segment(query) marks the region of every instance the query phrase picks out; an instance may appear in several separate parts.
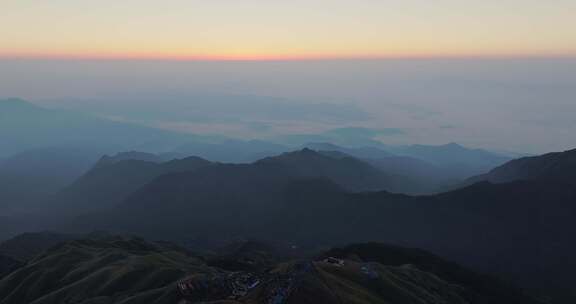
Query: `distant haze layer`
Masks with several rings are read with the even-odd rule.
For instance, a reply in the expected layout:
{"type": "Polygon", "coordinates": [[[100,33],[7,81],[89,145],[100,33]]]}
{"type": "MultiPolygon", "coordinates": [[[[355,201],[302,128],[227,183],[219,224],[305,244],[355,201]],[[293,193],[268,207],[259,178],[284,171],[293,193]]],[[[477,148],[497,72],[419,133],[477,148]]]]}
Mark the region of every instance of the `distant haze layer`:
{"type": "Polygon", "coordinates": [[[448,58],[442,59],[258,61],[84,60],[2,59],[0,65],[0,97],[15,96],[25,98],[41,106],[67,108],[100,114],[109,118],[187,132],[220,134],[245,138],[263,138],[284,134],[314,133],[342,127],[362,127],[388,130],[378,139],[389,144],[441,144],[455,141],[469,146],[536,153],[571,148],[576,140],[576,58],[448,58]]]}

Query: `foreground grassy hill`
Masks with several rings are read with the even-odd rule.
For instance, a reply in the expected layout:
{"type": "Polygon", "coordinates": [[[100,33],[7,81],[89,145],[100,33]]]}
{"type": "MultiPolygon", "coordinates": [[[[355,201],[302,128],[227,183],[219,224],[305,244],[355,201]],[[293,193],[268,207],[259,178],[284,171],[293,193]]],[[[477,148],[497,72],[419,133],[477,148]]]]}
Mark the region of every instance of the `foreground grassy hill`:
{"type": "Polygon", "coordinates": [[[0,281],[0,304],[11,304],[112,303],[176,303],[174,282],[186,274],[192,272],[205,272],[212,271],[199,260],[178,249],[144,241],[136,238],[105,237],[76,240],[58,245],[41,254],[0,281]]]}
{"type": "Polygon", "coordinates": [[[454,304],[531,304],[537,302],[496,280],[482,277],[425,252],[377,244],[362,244],[329,251],[314,259],[270,258],[274,246],[251,243],[241,247],[242,254],[226,255],[227,260],[237,257],[238,261],[228,261],[227,265],[253,264],[262,266],[240,272],[209,263],[210,259],[192,254],[178,246],[167,243],[148,242],[138,238],[111,236],[104,234],[94,234],[82,239],[71,240],[51,247],[0,279],[0,304],[60,304],[64,303],[85,304],[172,304],[199,303],[290,304],[370,304],[374,303],[391,304],[433,303],[454,304]],[[214,278],[223,282],[239,274],[258,278],[258,283],[239,296],[231,298],[234,293],[224,284],[212,284],[214,278]],[[178,283],[196,279],[192,293],[186,293],[178,283]]]}
{"type": "Polygon", "coordinates": [[[388,266],[376,263],[366,263],[348,260],[342,260],[343,265],[335,265],[322,261],[303,263],[291,263],[278,266],[272,272],[279,276],[285,276],[288,283],[282,284],[281,280],[263,285],[243,302],[252,304],[269,303],[308,304],[338,304],[342,303],[357,304],[422,303],[443,303],[464,304],[468,303],[462,295],[466,291],[463,287],[448,283],[432,274],[421,271],[412,266],[388,266]]]}

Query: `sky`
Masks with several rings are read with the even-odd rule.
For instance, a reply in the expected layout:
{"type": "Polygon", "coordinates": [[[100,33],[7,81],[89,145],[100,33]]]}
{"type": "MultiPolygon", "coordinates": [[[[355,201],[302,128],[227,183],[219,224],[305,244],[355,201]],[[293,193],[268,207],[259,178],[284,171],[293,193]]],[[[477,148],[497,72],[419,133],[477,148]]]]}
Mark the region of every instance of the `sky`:
{"type": "Polygon", "coordinates": [[[260,0],[173,0],[161,1],[139,0],[105,1],[51,0],[1,0],[0,5],[0,57],[50,57],[216,59],[281,59],[363,57],[496,56],[567,56],[576,54],[576,2],[572,0],[498,0],[484,1],[462,0],[260,0]]]}
{"type": "Polygon", "coordinates": [[[441,144],[456,142],[474,147],[535,153],[569,149],[576,146],[576,33],[576,0],[510,0],[488,1],[451,0],[290,0],[265,0],[156,1],[0,0],[0,97],[22,97],[40,105],[67,108],[95,113],[106,118],[185,132],[221,134],[241,138],[268,138],[279,135],[322,132],[343,127],[359,127],[383,130],[381,141],[392,144],[441,144]]]}

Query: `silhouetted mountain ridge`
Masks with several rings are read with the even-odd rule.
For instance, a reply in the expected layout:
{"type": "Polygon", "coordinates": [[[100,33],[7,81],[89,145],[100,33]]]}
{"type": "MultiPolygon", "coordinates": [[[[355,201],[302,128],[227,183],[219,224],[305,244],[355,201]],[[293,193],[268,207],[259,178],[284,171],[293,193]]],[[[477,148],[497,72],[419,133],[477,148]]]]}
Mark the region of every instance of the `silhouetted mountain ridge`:
{"type": "Polygon", "coordinates": [[[6,159],[0,165],[0,211],[4,210],[5,214],[24,212],[33,212],[48,207],[44,204],[48,197],[56,193],[74,181],[90,168],[97,159],[100,153],[96,150],[64,147],[60,148],[47,148],[31,150],[14,155],[6,159]]]}
{"type": "Polygon", "coordinates": [[[111,157],[105,155],[94,167],[73,183],[52,198],[53,202],[73,213],[102,210],[116,206],[132,193],[161,175],[176,172],[192,171],[203,167],[212,165],[212,163],[199,157],[191,157],[163,162],[154,154],[130,152],[131,153],[121,153],[111,157]]]}
{"type": "Polygon", "coordinates": [[[544,155],[538,156],[520,158],[509,162],[492,170],[487,174],[471,178],[469,182],[484,180],[496,183],[503,183],[522,180],[536,180],[556,182],[569,183],[573,184],[576,183],[576,149],[563,152],[548,153],[544,155]]]}
{"type": "Polygon", "coordinates": [[[480,149],[470,149],[454,143],[440,146],[418,145],[396,147],[388,146],[384,148],[374,147],[343,147],[328,143],[309,143],[304,146],[325,154],[329,152],[335,157],[334,151],[358,158],[391,175],[403,176],[409,178],[415,186],[408,192],[415,194],[427,194],[445,191],[465,179],[487,171],[511,158],[480,149]]]}
{"type": "Polygon", "coordinates": [[[105,155],[99,160],[96,166],[104,166],[117,163],[121,161],[131,160],[144,161],[158,163],[162,161],[161,157],[155,154],[151,153],[136,151],[131,151],[127,152],[118,153],[112,156],[105,155]]]}
{"type": "Polygon", "coordinates": [[[342,186],[350,190],[358,191],[379,190],[399,191],[401,179],[408,179],[404,177],[390,175],[377,169],[366,163],[351,156],[343,155],[336,157],[330,155],[319,153],[307,148],[298,151],[285,153],[278,156],[263,159],[256,162],[255,165],[272,165],[285,167],[285,170],[293,171],[296,176],[311,177],[323,177],[331,179],[342,186]]]}

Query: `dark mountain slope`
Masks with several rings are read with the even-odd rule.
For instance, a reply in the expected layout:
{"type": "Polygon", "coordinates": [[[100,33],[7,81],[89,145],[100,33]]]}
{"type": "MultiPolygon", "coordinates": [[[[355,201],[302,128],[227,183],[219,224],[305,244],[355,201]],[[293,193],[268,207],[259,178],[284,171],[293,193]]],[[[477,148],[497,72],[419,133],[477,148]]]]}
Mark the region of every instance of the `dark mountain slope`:
{"type": "Polygon", "coordinates": [[[97,160],[100,153],[96,150],[91,150],[75,148],[43,148],[19,153],[8,158],[0,165],[0,212],[6,214],[20,212],[26,212],[43,207],[46,197],[56,193],[79,177],[91,167],[97,160]]]}
{"type": "Polygon", "coordinates": [[[375,167],[385,172],[402,176],[406,176],[410,178],[417,187],[411,192],[406,192],[410,194],[429,194],[441,192],[447,187],[459,182],[464,178],[468,177],[461,174],[458,169],[454,170],[449,166],[438,166],[412,157],[402,156],[395,156],[376,159],[365,160],[375,167]]]}
{"type": "MultiPolygon", "coordinates": [[[[155,233],[162,238],[168,231],[177,235],[181,227],[185,227],[194,232],[205,230],[206,225],[215,221],[220,224],[207,232],[216,234],[220,231],[232,230],[239,234],[243,231],[253,231],[284,213],[283,206],[288,185],[298,179],[315,178],[326,178],[334,181],[345,188],[359,190],[382,189],[388,186],[388,181],[395,181],[385,174],[365,163],[350,157],[335,158],[306,149],[261,160],[252,164],[217,164],[192,171],[162,175],[130,196],[120,208],[105,214],[106,222],[99,220],[97,215],[84,217],[78,220],[79,224],[91,230],[106,229],[132,231],[144,234],[155,233]],[[148,222],[155,222],[157,228],[153,229],[142,224],[148,222]]],[[[270,227],[278,227],[272,222],[270,227]]]]}
{"type": "Polygon", "coordinates": [[[362,202],[367,208],[357,218],[362,220],[352,225],[347,221],[346,230],[341,232],[350,238],[357,237],[386,240],[432,250],[457,261],[484,271],[502,275],[522,286],[546,293],[573,297],[575,291],[569,279],[576,270],[571,261],[576,252],[576,247],[569,236],[576,230],[576,194],[571,186],[552,183],[528,182],[495,185],[486,183],[478,184],[456,191],[432,197],[408,198],[395,201],[381,195],[354,199],[355,203],[362,202]]]}
{"type": "Polygon", "coordinates": [[[21,266],[22,266],[22,263],[18,261],[6,256],[0,255],[0,279],[7,275],[21,266]]]}
{"type": "Polygon", "coordinates": [[[162,238],[168,235],[182,236],[181,233],[192,236],[205,233],[209,238],[229,230],[240,236],[246,231],[252,231],[266,222],[272,220],[269,215],[278,213],[283,201],[284,186],[297,177],[295,172],[285,167],[270,163],[251,164],[219,164],[198,169],[194,171],[162,175],[133,194],[118,208],[104,215],[86,216],[78,220],[83,227],[88,223],[93,223],[92,229],[101,226],[99,218],[103,216],[107,218],[104,229],[131,231],[162,238]],[[152,227],[142,223],[156,223],[152,227]]]}
{"type": "Polygon", "coordinates": [[[157,201],[166,201],[165,208],[183,207],[190,209],[195,202],[201,204],[209,203],[214,204],[218,201],[235,205],[242,208],[252,205],[257,205],[265,209],[270,208],[277,208],[274,204],[284,192],[284,188],[288,183],[298,179],[307,178],[324,178],[332,180],[344,188],[357,190],[382,189],[390,179],[387,175],[365,163],[347,156],[342,158],[327,156],[307,149],[295,152],[286,153],[276,157],[265,158],[252,164],[219,164],[199,169],[192,172],[164,175],[140,190],[128,199],[125,205],[142,207],[149,206],[155,206],[157,201]],[[235,201],[241,201],[244,206],[239,205],[235,201]],[[185,205],[177,205],[180,201],[185,205]]]}
{"type": "Polygon", "coordinates": [[[209,161],[196,157],[192,157],[164,162],[152,161],[156,159],[147,154],[137,153],[130,153],[111,157],[105,156],[89,171],[73,183],[52,198],[52,204],[60,207],[69,213],[74,213],[101,210],[115,206],[124,200],[127,196],[157,177],[167,173],[191,171],[211,165],[209,161]],[[140,159],[133,159],[129,157],[137,157],[140,159]]]}
{"type": "Polygon", "coordinates": [[[332,155],[325,153],[320,153],[306,148],[296,152],[285,153],[279,156],[266,158],[255,163],[256,165],[261,164],[271,164],[277,166],[281,166],[293,172],[296,176],[307,177],[321,177],[330,179],[347,189],[353,191],[386,190],[394,192],[403,192],[414,186],[408,178],[403,176],[390,174],[379,170],[367,163],[356,158],[344,154],[336,155],[332,155]]]}
{"type": "Polygon", "coordinates": [[[540,156],[522,158],[514,160],[494,169],[487,174],[472,178],[469,182],[484,180],[496,183],[503,183],[522,180],[537,180],[558,182],[576,184],[576,150],[568,150],[570,151],[551,153],[540,156]]]}
{"type": "Polygon", "coordinates": [[[343,259],[354,259],[366,263],[378,263],[393,266],[411,265],[415,268],[435,275],[447,282],[460,285],[466,287],[467,291],[461,294],[462,297],[471,303],[539,303],[519,291],[501,282],[496,278],[484,275],[480,275],[461,266],[455,263],[446,261],[439,257],[419,249],[407,248],[392,246],[379,243],[350,244],[342,248],[335,248],[325,253],[323,257],[337,257],[343,259]]]}

